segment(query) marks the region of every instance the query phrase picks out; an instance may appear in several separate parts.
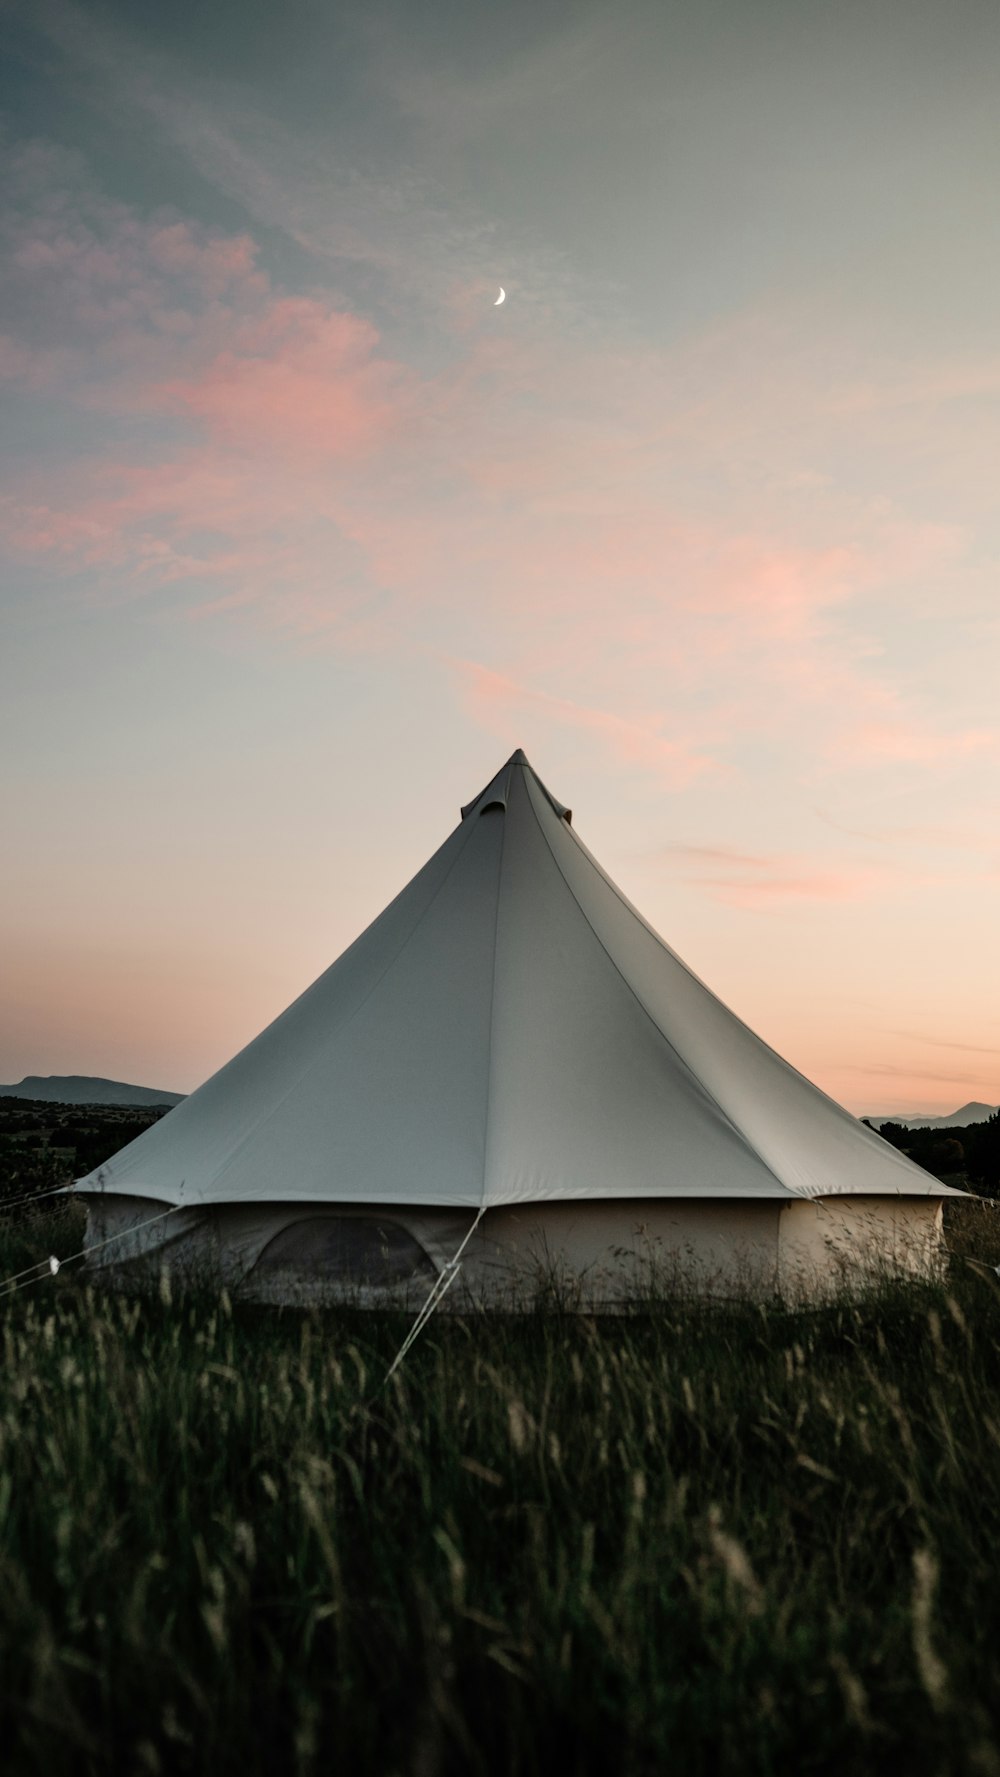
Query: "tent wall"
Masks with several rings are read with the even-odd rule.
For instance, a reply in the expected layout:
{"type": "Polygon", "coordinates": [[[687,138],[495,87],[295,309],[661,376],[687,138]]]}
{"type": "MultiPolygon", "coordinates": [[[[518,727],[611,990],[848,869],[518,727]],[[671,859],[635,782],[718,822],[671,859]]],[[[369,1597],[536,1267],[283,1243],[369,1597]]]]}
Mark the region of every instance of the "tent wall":
{"type": "Polygon", "coordinates": [[[779,1201],[654,1201],[639,1199],[628,1202],[585,1201],[526,1205],[490,1212],[463,1268],[470,1297],[499,1305],[548,1296],[585,1309],[683,1291],[705,1296],[771,1295],[777,1279],[779,1201]]]}
{"type": "Polygon", "coordinates": [[[781,1295],[789,1300],[809,1299],[839,1288],[855,1289],[891,1277],[931,1278],[938,1273],[943,1259],[942,1202],[936,1198],[843,1197],[793,1202],[781,1207],[778,1238],[778,1282],[781,1295]]]}
{"type": "MultiPolygon", "coordinates": [[[[564,1202],[501,1208],[487,1213],[466,1248],[459,1277],[445,1300],[446,1309],[522,1308],[548,1301],[593,1311],[678,1293],[709,1297],[814,1299],[886,1274],[933,1275],[940,1250],[941,1204],[930,1199],[844,1199],[786,1204],[775,1201],[564,1202]]],[[[172,1281],[227,1288],[235,1299],[268,1303],[417,1308],[466,1235],[472,1221],[468,1213],[397,1205],[236,1204],[180,1210],[160,1220],[162,1204],[116,1193],[88,1198],[88,1267],[95,1281],[114,1287],[157,1287],[164,1272],[172,1281]]]]}

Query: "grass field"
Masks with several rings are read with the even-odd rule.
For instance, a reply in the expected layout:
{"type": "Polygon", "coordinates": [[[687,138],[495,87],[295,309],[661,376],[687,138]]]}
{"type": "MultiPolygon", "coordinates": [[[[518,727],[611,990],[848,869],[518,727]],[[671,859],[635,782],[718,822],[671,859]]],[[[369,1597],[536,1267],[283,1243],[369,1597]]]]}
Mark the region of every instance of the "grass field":
{"type": "MultiPolygon", "coordinates": [[[[945,1286],[888,1290],[864,1304],[809,1312],[664,1304],[643,1316],[597,1321],[565,1315],[435,1320],[387,1388],[382,1378],[407,1324],[390,1316],[233,1310],[225,1299],[147,1300],[97,1295],[72,1271],[4,1299],[0,1479],[0,1644],[3,1772],[438,1773],[883,1772],[1000,1773],[1000,1286],[957,1260],[945,1286]]],[[[8,1227],[2,1266],[80,1244],[74,1213],[8,1227]]],[[[998,1240],[994,1213],[978,1203],[956,1213],[949,1242],[989,1257],[998,1240]]]]}

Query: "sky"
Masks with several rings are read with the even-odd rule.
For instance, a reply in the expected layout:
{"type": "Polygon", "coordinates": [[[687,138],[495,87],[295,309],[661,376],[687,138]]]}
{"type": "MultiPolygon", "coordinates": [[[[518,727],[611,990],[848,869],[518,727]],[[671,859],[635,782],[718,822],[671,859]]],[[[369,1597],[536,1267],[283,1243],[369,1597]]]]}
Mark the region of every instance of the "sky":
{"type": "Polygon", "coordinates": [[[611,875],[704,981],[797,1067],[856,1113],[947,1112],[969,1100],[1000,1102],[1000,512],[995,495],[1000,449],[1000,15],[992,1],[624,0],[618,5],[443,0],[76,4],[12,0],[2,10],[6,54],[0,80],[0,884],[0,1080],[71,1071],[190,1091],[263,1027],[360,932],[445,838],[466,803],[519,745],[611,875]]]}

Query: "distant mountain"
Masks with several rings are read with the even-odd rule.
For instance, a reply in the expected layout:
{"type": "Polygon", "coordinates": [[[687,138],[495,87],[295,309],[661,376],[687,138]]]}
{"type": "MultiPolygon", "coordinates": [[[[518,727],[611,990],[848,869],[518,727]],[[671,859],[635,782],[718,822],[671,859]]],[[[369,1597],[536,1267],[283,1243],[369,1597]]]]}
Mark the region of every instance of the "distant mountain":
{"type": "Polygon", "coordinates": [[[914,1129],[944,1129],[960,1127],[987,1121],[1000,1107],[977,1102],[970,1102],[952,1113],[944,1116],[924,1116],[896,1113],[889,1115],[873,1115],[865,1119],[877,1128],[888,1121],[914,1129]]]}
{"type": "Polygon", "coordinates": [[[0,1097],[18,1097],[39,1101],[72,1104],[96,1104],[129,1107],[179,1104],[184,1096],[169,1091],[147,1088],[97,1077],[79,1076],[26,1076],[20,1083],[11,1085],[0,1085],[0,1097]]]}

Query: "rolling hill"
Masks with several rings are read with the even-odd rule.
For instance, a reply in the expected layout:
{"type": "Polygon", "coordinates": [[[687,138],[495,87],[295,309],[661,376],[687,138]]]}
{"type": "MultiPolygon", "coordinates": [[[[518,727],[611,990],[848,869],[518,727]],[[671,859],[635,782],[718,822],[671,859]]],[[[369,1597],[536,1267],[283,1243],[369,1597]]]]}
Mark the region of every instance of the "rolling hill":
{"type": "Polygon", "coordinates": [[[28,1099],[51,1103],[126,1106],[176,1105],[185,1096],[166,1090],[154,1089],[97,1077],[71,1075],[67,1076],[27,1076],[17,1084],[0,1085],[0,1096],[28,1099]]]}

